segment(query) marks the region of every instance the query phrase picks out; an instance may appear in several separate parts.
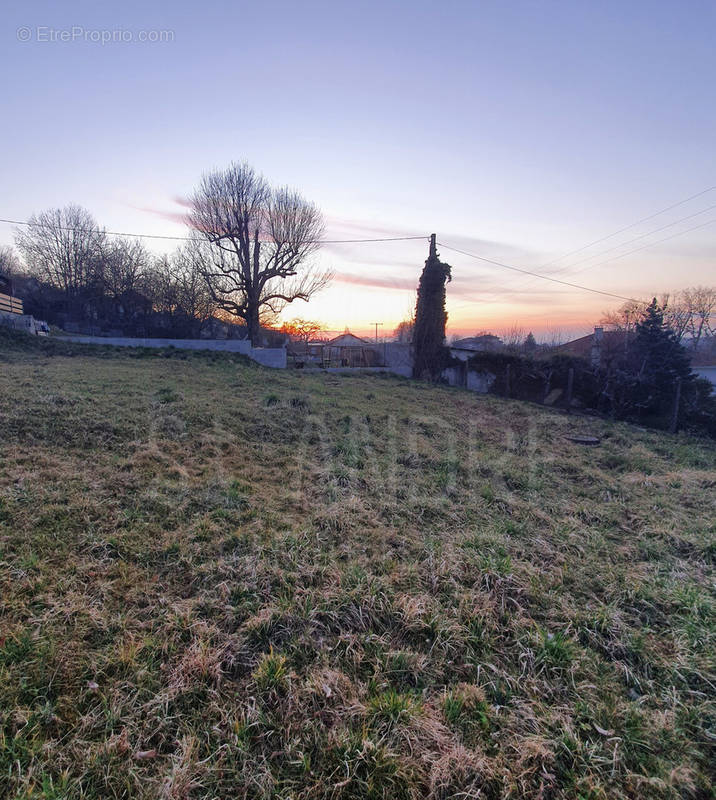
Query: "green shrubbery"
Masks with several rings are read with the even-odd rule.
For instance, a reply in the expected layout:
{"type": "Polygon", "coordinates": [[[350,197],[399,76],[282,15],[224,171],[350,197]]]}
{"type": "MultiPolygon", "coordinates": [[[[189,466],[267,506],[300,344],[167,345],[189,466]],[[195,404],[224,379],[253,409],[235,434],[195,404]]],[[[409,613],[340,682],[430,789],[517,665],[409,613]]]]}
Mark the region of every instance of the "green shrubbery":
{"type": "Polygon", "coordinates": [[[681,384],[677,424],[681,427],[716,437],[716,401],[708,381],[697,377],[691,369],[687,352],[664,321],[663,311],[655,300],[646,309],[633,334],[627,341],[624,354],[604,367],[594,367],[587,359],[559,353],[547,356],[514,354],[501,352],[478,352],[467,361],[468,369],[494,374],[495,380],[490,389],[491,393],[534,402],[566,405],[569,370],[573,370],[573,405],[620,419],[660,428],[669,428],[673,419],[678,383],[681,384]]]}

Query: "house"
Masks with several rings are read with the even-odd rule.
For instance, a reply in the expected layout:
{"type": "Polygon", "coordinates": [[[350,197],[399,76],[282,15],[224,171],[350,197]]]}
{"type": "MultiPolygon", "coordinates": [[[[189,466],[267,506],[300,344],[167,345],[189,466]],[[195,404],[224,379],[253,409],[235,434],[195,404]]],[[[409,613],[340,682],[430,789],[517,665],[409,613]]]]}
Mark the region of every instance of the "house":
{"type": "Polygon", "coordinates": [[[459,350],[466,350],[482,352],[483,351],[494,351],[502,349],[503,343],[499,336],[487,333],[460,339],[456,339],[450,347],[459,350]]]}
{"type": "Polygon", "coordinates": [[[345,332],[329,340],[326,344],[329,356],[329,360],[332,365],[348,367],[368,367],[381,365],[383,361],[378,344],[362,338],[346,330],[345,332]]]}
{"type": "Polygon", "coordinates": [[[620,330],[612,331],[606,331],[601,327],[595,327],[594,332],[557,347],[556,351],[562,353],[588,359],[594,367],[607,366],[616,358],[622,355],[627,351],[630,339],[633,337],[633,333],[620,330]]]}
{"type": "Polygon", "coordinates": [[[326,343],[333,347],[358,347],[360,348],[372,346],[374,344],[367,340],[357,336],[347,330],[345,332],[331,339],[326,343]]]}
{"type": "Polygon", "coordinates": [[[323,367],[372,367],[382,365],[384,361],[383,346],[360,337],[347,330],[343,333],[329,340],[313,340],[303,343],[293,343],[292,348],[294,357],[297,363],[319,365],[323,367]]]}

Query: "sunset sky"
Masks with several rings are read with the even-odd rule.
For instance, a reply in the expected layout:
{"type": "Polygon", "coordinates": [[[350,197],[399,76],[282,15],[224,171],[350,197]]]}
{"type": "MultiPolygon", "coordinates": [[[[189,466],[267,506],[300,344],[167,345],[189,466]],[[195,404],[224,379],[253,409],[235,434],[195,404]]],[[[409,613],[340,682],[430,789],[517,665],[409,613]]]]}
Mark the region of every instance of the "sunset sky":
{"type": "MultiPolygon", "coordinates": [[[[712,2],[374,2],[200,3],[179,1],[162,7],[141,3],[30,2],[3,7],[0,62],[4,78],[0,217],[21,220],[47,208],[78,202],[109,230],[182,236],[183,203],[205,170],[246,159],[272,181],[293,185],[325,212],[328,239],[424,235],[426,241],[324,246],[319,259],[337,272],[333,286],[309,304],[292,305],[284,316],[320,319],[329,329],[367,332],[378,321],[386,334],[409,313],[431,231],[444,243],[491,259],[634,298],[716,281],[716,4],[712,2]],[[170,31],[171,42],[93,42],[91,31],[170,31]],[[698,193],[698,197],[565,259],[559,257],[698,193]],[[74,30],[74,41],[48,41],[48,30],[74,30]]],[[[556,329],[580,333],[620,301],[526,276],[440,248],[454,275],[448,287],[449,332],[464,333],[517,326],[544,336],[556,329]]],[[[12,226],[0,224],[0,244],[12,244],[12,226]]],[[[157,239],[149,244],[157,253],[173,246],[157,239]]]]}

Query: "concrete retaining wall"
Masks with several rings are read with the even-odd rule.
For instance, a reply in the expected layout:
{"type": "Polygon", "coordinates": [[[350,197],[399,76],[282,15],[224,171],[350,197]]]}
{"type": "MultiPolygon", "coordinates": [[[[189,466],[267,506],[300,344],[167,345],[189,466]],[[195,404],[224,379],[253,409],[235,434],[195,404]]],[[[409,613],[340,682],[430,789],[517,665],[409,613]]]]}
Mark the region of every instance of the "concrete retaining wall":
{"type": "Polygon", "coordinates": [[[402,343],[388,342],[383,345],[383,355],[386,368],[391,371],[399,375],[406,377],[411,377],[412,373],[413,361],[411,349],[411,345],[402,343]]]}
{"type": "Polygon", "coordinates": [[[198,350],[206,350],[237,353],[245,355],[264,366],[274,368],[286,368],[286,348],[253,348],[249,340],[228,339],[224,340],[206,339],[179,339],[112,337],[78,336],[71,337],[55,337],[64,341],[85,344],[124,347],[147,347],[162,348],[173,347],[177,349],[198,350]]]}
{"type": "Polygon", "coordinates": [[[36,320],[32,315],[4,312],[0,310],[0,325],[32,335],[39,335],[46,336],[49,329],[46,322],[40,320],[36,320]]]}

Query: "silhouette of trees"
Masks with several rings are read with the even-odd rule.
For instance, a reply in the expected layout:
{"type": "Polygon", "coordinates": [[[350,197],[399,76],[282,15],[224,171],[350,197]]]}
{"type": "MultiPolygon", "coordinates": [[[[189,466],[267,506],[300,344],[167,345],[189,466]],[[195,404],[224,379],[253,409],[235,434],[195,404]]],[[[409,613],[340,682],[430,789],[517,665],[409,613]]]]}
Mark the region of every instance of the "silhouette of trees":
{"type": "Polygon", "coordinates": [[[697,286],[686,290],[682,293],[684,305],[688,313],[688,329],[691,336],[691,342],[694,349],[698,349],[702,339],[716,333],[716,287],[697,286]]]}
{"type": "Polygon", "coordinates": [[[105,296],[112,300],[117,301],[128,298],[132,293],[140,291],[151,267],[152,257],[140,240],[128,238],[112,238],[103,243],[95,270],[95,277],[101,283],[101,287],[105,296]]]}
{"type": "MultiPolygon", "coordinates": [[[[716,331],[716,326],[713,321],[716,314],[716,287],[696,286],[669,294],[663,295],[659,303],[665,324],[672,330],[679,342],[688,339],[692,348],[698,350],[702,342],[716,331]]],[[[627,301],[619,309],[604,314],[601,323],[609,329],[632,334],[635,330],[636,323],[647,307],[647,302],[627,301]]]]}
{"type": "Polygon", "coordinates": [[[24,287],[26,306],[36,316],[63,325],[70,323],[81,329],[96,330],[121,330],[127,335],[170,334],[181,337],[198,336],[217,308],[201,270],[201,255],[191,243],[169,256],[154,257],[139,239],[107,236],[88,212],[75,205],[31,217],[28,229],[16,232],[16,241],[28,269],[24,276],[12,260],[13,252],[9,249],[7,256],[24,287]]]}
{"type": "Polygon", "coordinates": [[[292,340],[306,343],[316,337],[320,332],[324,330],[324,325],[320,322],[295,318],[283,324],[281,328],[281,332],[287,334],[292,340]]]}
{"type": "Polygon", "coordinates": [[[646,307],[646,303],[635,301],[625,301],[618,309],[604,313],[600,321],[601,325],[610,330],[628,333],[632,332],[638,319],[646,307]]]}
{"type": "Polygon", "coordinates": [[[331,273],[318,270],[312,260],[323,234],[323,223],[320,211],[296,192],[284,187],[274,188],[247,163],[232,163],[228,168],[205,174],[191,200],[190,224],[205,246],[197,249],[203,275],[207,282],[213,299],[220,308],[245,321],[251,341],[258,344],[261,318],[267,314],[275,317],[285,305],[300,299],[306,301],[330,281],[331,273]]]}
{"type": "Polygon", "coordinates": [[[191,337],[198,337],[218,310],[201,270],[201,262],[191,242],[187,246],[180,247],[170,256],[164,255],[156,259],[148,276],[147,295],[152,298],[154,310],[161,316],[163,324],[177,335],[191,337]]]}
{"type": "Polygon", "coordinates": [[[605,394],[611,405],[612,413],[619,417],[643,420],[650,424],[663,425],[673,410],[677,382],[681,380],[683,404],[693,406],[689,415],[693,418],[697,405],[701,404],[696,376],[691,370],[689,355],[665,320],[664,310],[655,297],[635,321],[633,338],[627,353],[610,369],[605,394]]]}
{"type": "Polygon", "coordinates": [[[16,244],[32,273],[46,284],[63,292],[65,303],[68,309],[75,307],[97,292],[98,272],[106,237],[91,214],[80,206],[70,205],[60,209],[52,209],[30,217],[27,229],[15,233],[16,244]]]}
{"type": "Polygon", "coordinates": [[[411,343],[413,336],[415,323],[413,318],[411,318],[400,322],[396,327],[393,333],[394,340],[399,343],[411,343]]]}
{"type": "Polygon", "coordinates": [[[20,273],[20,263],[17,255],[14,249],[9,246],[2,246],[0,249],[0,274],[10,278],[20,273]]]}

